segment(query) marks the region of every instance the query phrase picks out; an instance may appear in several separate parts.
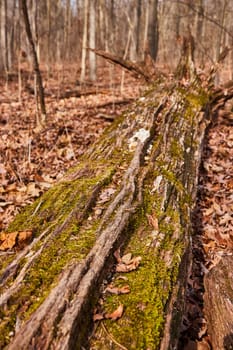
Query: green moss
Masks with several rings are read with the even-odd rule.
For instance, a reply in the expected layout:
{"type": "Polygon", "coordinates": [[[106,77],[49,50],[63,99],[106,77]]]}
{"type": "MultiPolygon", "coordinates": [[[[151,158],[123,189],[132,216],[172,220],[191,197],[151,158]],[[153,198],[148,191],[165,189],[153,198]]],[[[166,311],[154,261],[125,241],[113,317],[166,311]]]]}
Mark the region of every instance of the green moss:
{"type": "MultiPolygon", "coordinates": [[[[35,261],[32,269],[29,269],[24,279],[20,290],[12,296],[8,302],[8,307],[6,312],[2,312],[2,320],[5,325],[1,336],[6,340],[9,332],[14,330],[14,315],[17,311],[17,316],[22,320],[27,320],[30,315],[38,308],[45,299],[51,290],[56,284],[62,270],[72,261],[79,261],[86,256],[93,245],[96,238],[95,233],[99,223],[97,219],[88,229],[80,228],[73,223],[69,228],[58,237],[57,237],[55,242],[52,240],[35,261]],[[10,319],[7,315],[10,314],[10,319]]],[[[1,339],[0,337],[0,344],[3,344],[1,339]]]]}
{"type": "Polygon", "coordinates": [[[178,159],[179,159],[179,160],[183,158],[183,148],[179,141],[174,139],[173,138],[171,143],[170,150],[170,151],[173,158],[178,159]]]}
{"type": "Polygon", "coordinates": [[[103,186],[109,183],[115,171],[114,165],[105,161],[103,164],[98,164],[95,168],[95,163],[91,162],[89,166],[84,163],[82,167],[80,166],[73,169],[73,173],[77,173],[79,170],[84,169],[83,174],[76,180],[66,180],[55,185],[43,195],[43,196],[36,200],[34,204],[25,208],[15,219],[9,226],[8,231],[18,230],[22,230],[31,228],[37,231],[36,234],[37,235],[53,222],[62,221],[66,218],[68,213],[73,209],[71,208],[79,207],[81,212],[84,207],[85,201],[97,184],[103,186]]]}
{"type": "MultiPolygon", "coordinates": [[[[39,256],[34,261],[32,266],[28,269],[19,291],[12,296],[8,302],[8,306],[6,310],[2,311],[2,321],[4,325],[0,340],[0,347],[7,343],[8,333],[14,330],[15,312],[22,319],[27,319],[31,314],[41,304],[55,284],[61,272],[67,264],[73,261],[79,261],[87,255],[94,243],[96,238],[95,233],[100,221],[97,218],[87,225],[82,226],[79,218],[83,211],[87,218],[88,212],[85,213],[85,205],[88,201],[91,194],[98,184],[101,189],[110,182],[115,171],[114,165],[106,163],[96,169],[96,173],[89,171],[89,178],[85,177],[86,172],[76,180],[66,180],[56,185],[47,192],[32,205],[24,209],[9,226],[8,231],[22,230],[32,228],[34,237],[38,237],[47,228],[47,232],[43,239],[39,241],[34,245],[33,252],[36,252],[47,242],[39,256]],[[77,214],[70,215],[73,212],[77,214]],[[57,229],[60,225],[61,229],[57,229]]],[[[14,258],[12,255],[9,260],[2,262],[2,273],[5,268],[14,258]]],[[[22,268],[27,261],[27,257],[20,261],[18,272],[22,268]]],[[[9,278],[5,287],[9,286],[14,282],[15,276],[9,278]]]]}
{"type": "MultiPolygon", "coordinates": [[[[144,206],[138,210],[137,214],[128,229],[134,232],[125,250],[125,253],[130,252],[135,256],[141,256],[142,260],[138,269],[126,275],[128,281],[123,281],[117,278],[122,274],[116,274],[114,281],[114,285],[121,286],[127,283],[130,287],[130,293],[125,295],[115,296],[107,296],[104,305],[105,312],[111,312],[117,308],[120,304],[124,304],[124,316],[116,322],[109,321],[104,321],[108,331],[117,342],[129,349],[158,349],[163,331],[165,319],[165,307],[169,299],[172,288],[176,281],[178,273],[178,268],[183,250],[183,230],[180,225],[180,217],[177,209],[168,205],[165,213],[162,211],[161,198],[158,193],[151,195],[149,190],[150,186],[150,181],[144,185],[144,206]],[[155,214],[159,222],[159,236],[161,237],[159,245],[159,238],[153,239],[153,227],[148,226],[148,220],[146,214],[155,214]]],[[[91,349],[118,349],[111,340],[102,335],[100,330],[97,334],[97,340],[92,342],[91,349]]]]}

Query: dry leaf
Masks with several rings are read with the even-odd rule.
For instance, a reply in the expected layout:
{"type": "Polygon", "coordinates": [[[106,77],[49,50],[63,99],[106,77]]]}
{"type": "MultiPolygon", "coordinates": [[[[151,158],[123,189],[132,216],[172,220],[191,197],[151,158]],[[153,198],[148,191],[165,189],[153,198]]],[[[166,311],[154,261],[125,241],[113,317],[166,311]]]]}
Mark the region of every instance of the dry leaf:
{"type": "Polygon", "coordinates": [[[130,260],[130,262],[128,264],[120,263],[116,266],[116,272],[130,272],[136,269],[139,265],[141,261],[141,257],[139,256],[140,257],[136,257],[130,260]]]}
{"type": "Polygon", "coordinates": [[[10,249],[11,249],[15,246],[16,242],[16,239],[18,235],[18,231],[14,232],[8,233],[4,233],[4,232],[0,234],[0,241],[2,242],[0,246],[0,250],[3,251],[10,249]]]}
{"type": "Polygon", "coordinates": [[[115,287],[110,285],[106,288],[106,292],[110,292],[109,293],[118,295],[122,294],[126,294],[130,293],[130,289],[129,285],[126,285],[122,287],[115,287]]]}
{"type": "Polygon", "coordinates": [[[106,189],[101,192],[103,193],[101,193],[99,198],[100,198],[98,202],[104,204],[102,203],[108,202],[111,198],[111,197],[116,191],[116,189],[109,187],[111,188],[106,188],[106,189]]]}
{"type": "Polygon", "coordinates": [[[26,230],[28,231],[21,231],[18,233],[17,246],[18,247],[21,249],[25,247],[25,246],[31,242],[32,238],[32,231],[30,230],[26,230]]]}
{"type": "Polygon", "coordinates": [[[119,248],[113,253],[115,254],[113,254],[116,259],[116,260],[119,264],[121,261],[120,252],[120,248],[119,248]]]}
{"type": "Polygon", "coordinates": [[[223,213],[221,209],[220,205],[215,202],[213,204],[214,209],[217,214],[218,215],[222,215],[223,213]]]}
{"type": "Polygon", "coordinates": [[[109,314],[110,313],[106,313],[105,316],[106,319],[116,320],[122,317],[124,309],[123,305],[121,303],[118,308],[113,312],[109,314]]]}
{"type": "Polygon", "coordinates": [[[129,264],[132,258],[132,254],[131,253],[127,253],[129,254],[125,254],[123,257],[122,255],[121,262],[125,264],[129,264]]]}
{"type": "Polygon", "coordinates": [[[147,214],[147,217],[149,225],[152,226],[157,232],[159,229],[158,220],[156,216],[154,215],[156,214],[151,215],[147,214]]]}
{"type": "Polygon", "coordinates": [[[203,243],[203,248],[206,254],[208,254],[209,251],[214,249],[216,245],[216,242],[212,240],[211,240],[207,243],[203,243]]]}
{"type": "Polygon", "coordinates": [[[28,196],[34,197],[38,197],[40,194],[40,192],[38,188],[36,188],[36,184],[34,182],[30,182],[27,186],[27,192],[28,196]]]}
{"type": "Polygon", "coordinates": [[[8,185],[6,189],[6,193],[7,192],[15,191],[17,188],[17,184],[15,183],[11,183],[13,184],[8,185]]]}
{"type": "Polygon", "coordinates": [[[205,216],[209,216],[213,214],[214,210],[214,209],[215,208],[212,207],[208,208],[204,210],[204,214],[205,216]]]}
{"type": "Polygon", "coordinates": [[[17,247],[20,249],[24,248],[31,240],[32,236],[32,232],[31,230],[27,230],[25,231],[17,231],[8,233],[2,232],[0,235],[0,240],[1,244],[0,246],[0,250],[3,251],[17,247]]]}
{"type": "Polygon", "coordinates": [[[102,320],[105,318],[103,314],[94,314],[93,316],[93,320],[94,322],[102,320]]]}
{"type": "Polygon", "coordinates": [[[224,214],[220,219],[219,224],[222,225],[228,224],[229,222],[233,221],[233,216],[228,213],[224,214]]]}
{"type": "Polygon", "coordinates": [[[2,176],[6,175],[7,172],[3,163],[0,163],[0,173],[2,176]]]}

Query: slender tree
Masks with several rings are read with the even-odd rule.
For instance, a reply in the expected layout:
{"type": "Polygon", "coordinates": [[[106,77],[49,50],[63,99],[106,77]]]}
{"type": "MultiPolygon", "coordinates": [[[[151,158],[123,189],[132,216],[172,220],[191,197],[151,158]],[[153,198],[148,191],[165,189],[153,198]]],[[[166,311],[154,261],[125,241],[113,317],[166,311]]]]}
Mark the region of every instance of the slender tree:
{"type": "Polygon", "coordinates": [[[3,0],[2,2],[1,0],[1,43],[2,57],[5,71],[7,76],[8,76],[9,69],[8,52],[8,29],[7,31],[8,25],[8,5],[7,0],[3,0]]]}
{"type": "Polygon", "coordinates": [[[47,38],[47,50],[46,55],[47,67],[48,77],[50,74],[50,51],[51,33],[51,0],[47,0],[46,2],[47,14],[47,27],[48,31],[47,38]]]}
{"type": "Polygon", "coordinates": [[[141,35],[141,28],[142,12],[142,0],[137,0],[137,20],[136,37],[136,45],[137,55],[139,58],[140,54],[140,47],[141,43],[140,39],[141,35]]]}
{"type": "Polygon", "coordinates": [[[82,83],[85,79],[86,69],[86,60],[87,48],[86,50],[87,44],[88,25],[88,5],[89,1],[87,0],[85,0],[84,5],[84,20],[83,31],[82,50],[81,69],[81,75],[80,79],[82,83]]]}
{"type": "Polygon", "coordinates": [[[42,125],[46,118],[46,111],[43,86],[41,73],[39,67],[38,59],[32,35],[32,33],[29,20],[28,12],[26,0],[20,0],[21,2],[21,6],[25,27],[25,29],[27,36],[29,44],[30,52],[32,60],[34,73],[36,78],[36,86],[38,91],[41,113],[39,121],[40,125],[41,123],[42,125]]]}
{"type": "Polygon", "coordinates": [[[158,21],[158,0],[149,0],[149,14],[148,33],[148,41],[150,54],[152,58],[153,58],[155,62],[157,57],[158,51],[158,42],[159,38],[158,21]]]}
{"type": "MultiPolygon", "coordinates": [[[[89,46],[93,49],[95,49],[96,44],[96,7],[95,0],[91,0],[90,2],[89,21],[89,46]]],[[[90,79],[93,81],[97,80],[96,79],[96,56],[94,52],[90,51],[89,52],[89,56],[90,74],[90,79]]]]}

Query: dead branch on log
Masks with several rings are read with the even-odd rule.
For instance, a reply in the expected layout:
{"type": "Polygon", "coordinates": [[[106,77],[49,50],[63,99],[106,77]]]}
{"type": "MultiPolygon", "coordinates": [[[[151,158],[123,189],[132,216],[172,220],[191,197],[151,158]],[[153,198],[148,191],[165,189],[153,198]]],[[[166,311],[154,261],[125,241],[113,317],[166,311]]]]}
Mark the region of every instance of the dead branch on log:
{"type": "Polygon", "coordinates": [[[100,50],[99,50],[88,48],[88,50],[92,51],[97,55],[103,58],[112,63],[120,66],[130,72],[131,72],[137,76],[139,76],[143,78],[147,83],[152,82],[154,81],[155,77],[152,73],[147,71],[146,67],[142,67],[138,64],[134,62],[127,60],[113,54],[100,50]]]}
{"type": "Polygon", "coordinates": [[[121,99],[119,100],[115,99],[107,102],[96,104],[92,106],[90,106],[86,107],[90,109],[95,108],[102,108],[115,105],[123,105],[128,104],[135,100],[134,98],[130,99],[132,98],[125,99],[127,98],[123,99],[121,99]]]}

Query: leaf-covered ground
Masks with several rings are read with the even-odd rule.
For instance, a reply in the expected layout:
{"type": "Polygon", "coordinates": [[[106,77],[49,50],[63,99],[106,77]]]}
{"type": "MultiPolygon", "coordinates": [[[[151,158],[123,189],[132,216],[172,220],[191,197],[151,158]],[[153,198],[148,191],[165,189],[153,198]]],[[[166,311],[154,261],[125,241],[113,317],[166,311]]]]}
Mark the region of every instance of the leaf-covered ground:
{"type": "Polygon", "coordinates": [[[33,95],[33,76],[24,71],[23,85],[20,102],[17,79],[17,75],[7,85],[3,79],[0,83],[1,92],[0,101],[0,230],[5,230],[9,223],[22,207],[32,202],[55,182],[60,179],[69,168],[78,163],[80,155],[84,153],[88,146],[96,140],[111,121],[124,110],[128,108],[128,104],[139,94],[140,82],[127,75],[122,86],[122,71],[110,66],[100,71],[97,83],[93,85],[89,82],[81,86],[78,81],[78,76],[75,72],[75,68],[71,67],[65,71],[54,71],[52,77],[45,79],[45,87],[47,114],[47,121],[45,126],[41,131],[36,126],[36,110],[35,99],[33,95]],[[64,98],[65,94],[72,97],[64,98]]]}
{"type": "Polygon", "coordinates": [[[204,276],[226,256],[233,254],[233,171],[232,163],[233,161],[233,112],[232,114],[233,100],[227,104],[225,110],[220,111],[207,132],[199,180],[198,197],[193,221],[194,225],[193,250],[193,265],[188,283],[187,298],[187,313],[184,318],[184,333],[181,343],[181,349],[200,349],[205,350],[212,349],[208,336],[208,326],[206,322],[203,304],[204,289],[203,284],[204,276]]]}

